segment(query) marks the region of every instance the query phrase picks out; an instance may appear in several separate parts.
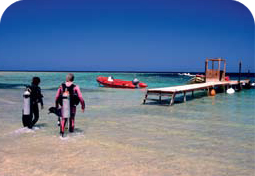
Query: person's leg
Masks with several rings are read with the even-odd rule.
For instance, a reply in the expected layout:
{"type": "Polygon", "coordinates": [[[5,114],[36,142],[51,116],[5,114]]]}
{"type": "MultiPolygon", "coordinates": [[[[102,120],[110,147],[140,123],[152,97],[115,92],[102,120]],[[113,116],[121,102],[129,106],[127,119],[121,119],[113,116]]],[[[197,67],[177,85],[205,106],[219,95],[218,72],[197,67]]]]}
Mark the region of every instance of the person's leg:
{"type": "Polygon", "coordinates": [[[61,117],[60,128],[60,134],[63,136],[65,128],[66,122],[67,122],[67,118],[65,118],[61,117]]]}
{"type": "Polygon", "coordinates": [[[22,122],[24,127],[27,127],[28,126],[27,119],[27,115],[22,114],[22,122]]]}
{"type": "Polygon", "coordinates": [[[28,115],[24,116],[24,118],[26,125],[29,129],[32,129],[33,125],[32,123],[33,115],[33,110],[34,112],[32,101],[30,104],[30,115],[28,115]]]}
{"type": "Polygon", "coordinates": [[[61,123],[61,119],[62,113],[61,108],[56,108],[56,114],[58,117],[58,125],[59,127],[61,123]]]}
{"type": "Polygon", "coordinates": [[[32,120],[32,115],[22,115],[22,122],[24,127],[32,128],[31,122],[32,120]]]}
{"type": "Polygon", "coordinates": [[[71,107],[71,116],[69,120],[69,132],[74,132],[74,127],[75,117],[76,111],[76,107],[71,107]]]}
{"type": "Polygon", "coordinates": [[[39,118],[39,111],[38,104],[37,103],[33,104],[33,111],[32,109],[34,117],[32,121],[32,126],[34,126],[37,122],[39,118]]]}
{"type": "Polygon", "coordinates": [[[60,126],[61,118],[59,115],[58,119],[58,123],[57,121],[58,126],[60,126]]]}

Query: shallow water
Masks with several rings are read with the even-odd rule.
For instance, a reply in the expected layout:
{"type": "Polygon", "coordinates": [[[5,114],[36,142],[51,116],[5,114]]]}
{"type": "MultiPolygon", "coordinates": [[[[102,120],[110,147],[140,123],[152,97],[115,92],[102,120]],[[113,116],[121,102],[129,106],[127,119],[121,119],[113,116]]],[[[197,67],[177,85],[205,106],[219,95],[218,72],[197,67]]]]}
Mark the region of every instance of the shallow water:
{"type": "MultiPolygon", "coordinates": [[[[65,77],[66,73],[12,73],[1,72],[0,77],[0,128],[2,132],[0,136],[0,175],[69,175],[97,175],[151,176],[180,175],[237,175],[254,175],[255,171],[254,165],[255,161],[255,127],[255,89],[246,90],[230,95],[222,93],[212,97],[205,96],[205,92],[197,92],[194,99],[189,96],[186,103],[178,102],[171,107],[152,102],[145,105],[141,104],[145,94],[145,90],[114,89],[99,87],[95,80],[98,75],[110,75],[106,73],[75,73],[76,83],[80,85],[86,102],[86,110],[84,114],[78,109],[76,117],[75,134],[67,133],[65,138],[59,137],[59,129],[57,125],[57,117],[47,114],[48,107],[53,106],[56,89],[65,77]],[[41,77],[42,81],[41,86],[43,90],[45,107],[40,113],[40,118],[36,126],[31,130],[22,127],[21,117],[23,84],[27,84],[34,75],[41,77]]],[[[110,73],[116,78],[131,79],[135,76],[144,82],[148,83],[149,87],[159,87],[183,84],[190,78],[175,75],[159,74],[110,73]]]]}

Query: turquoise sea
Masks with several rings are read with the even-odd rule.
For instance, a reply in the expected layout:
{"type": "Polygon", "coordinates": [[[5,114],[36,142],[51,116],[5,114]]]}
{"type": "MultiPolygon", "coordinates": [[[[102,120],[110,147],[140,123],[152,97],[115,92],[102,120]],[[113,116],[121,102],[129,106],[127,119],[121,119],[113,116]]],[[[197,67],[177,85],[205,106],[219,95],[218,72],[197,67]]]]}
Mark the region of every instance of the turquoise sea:
{"type": "MultiPolygon", "coordinates": [[[[168,176],[172,175],[209,176],[253,176],[255,172],[255,89],[245,90],[231,94],[220,93],[213,97],[206,96],[205,92],[195,92],[195,99],[188,94],[187,103],[181,103],[181,96],[173,106],[167,106],[167,101],[162,105],[152,101],[143,106],[142,102],[147,89],[117,89],[100,87],[96,81],[97,76],[112,76],[119,79],[131,80],[135,77],[148,84],[148,88],[165,87],[185,84],[191,77],[181,76],[176,73],[128,73],[82,72],[75,73],[75,84],[79,85],[86,103],[85,113],[81,112],[80,107],[77,108],[75,127],[75,134],[68,133],[66,137],[59,137],[59,129],[57,125],[57,117],[48,113],[48,108],[54,105],[54,99],[58,86],[65,81],[66,72],[0,72],[0,145],[0,176],[13,176],[43,175],[52,176],[82,176],[86,175],[95,176],[168,176]],[[33,76],[40,76],[45,106],[40,112],[40,119],[32,130],[23,128],[21,120],[23,85],[30,83],[33,76]]],[[[231,76],[235,81],[238,77],[231,76]]]]}

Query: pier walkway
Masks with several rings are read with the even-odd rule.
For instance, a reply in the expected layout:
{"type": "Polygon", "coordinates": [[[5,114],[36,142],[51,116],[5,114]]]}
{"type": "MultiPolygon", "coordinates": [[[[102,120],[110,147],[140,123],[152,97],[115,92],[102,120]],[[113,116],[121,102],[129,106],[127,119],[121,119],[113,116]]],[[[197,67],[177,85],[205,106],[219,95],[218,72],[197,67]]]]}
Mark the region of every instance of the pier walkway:
{"type": "Polygon", "coordinates": [[[146,100],[158,100],[156,99],[148,99],[148,96],[151,95],[155,95],[159,96],[158,102],[159,100],[161,103],[161,97],[163,96],[167,96],[171,98],[170,104],[168,105],[173,105],[174,103],[175,95],[183,93],[183,101],[186,102],[186,93],[188,92],[192,92],[192,96],[194,97],[194,91],[201,90],[207,90],[209,94],[209,90],[212,89],[219,87],[223,87],[224,91],[230,87],[231,86],[237,86],[238,84],[247,84],[249,83],[249,80],[241,80],[240,83],[239,82],[239,81],[215,81],[203,83],[192,84],[177,86],[160,88],[148,89],[144,99],[143,102],[144,105],[146,102],[146,100]]]}

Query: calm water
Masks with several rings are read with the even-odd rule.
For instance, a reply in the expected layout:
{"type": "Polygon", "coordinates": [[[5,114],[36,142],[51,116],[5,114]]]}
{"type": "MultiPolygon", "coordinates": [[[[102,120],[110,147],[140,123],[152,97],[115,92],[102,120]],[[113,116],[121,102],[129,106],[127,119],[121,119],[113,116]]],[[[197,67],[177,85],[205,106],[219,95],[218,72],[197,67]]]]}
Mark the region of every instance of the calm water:
{"type": "Polygon", "coordinates": [[[145,94],[145,89],[130,90],[126,89],[115,89],[99,87],[95,77],[101,75],[106,76],[111,75],[115,78],[131,80],[135,77],[148,84],[150,88],[185,84],[190,78],[175,74],[133,73],[75,73],[75,83],[80,86],[87,105],[84,115],[78,107],[76,118],[75,134],[69,134],[64,138],[59,138],[59,130],[57,126],[57,117],[47,114],[48,107],[53,106],[57,88],[65,79],[66,73],[42,72],[33,73],[5,72],[0,72],[0,142],[1,146],[0,153],[0,175],[22,175],[62,175],[74,175],[82,176],[86,175],[151,176],[186,175],[213,175],[217,176],[226,175],[255,175],[255,89],[246,90],[230,95],[222,93],[212,97],[206,96],[204,92],[197,92],[195,100],[188,96],[186,103],[178,102],[173,106],[160,105],[154,102],[143,105],[141,104],[145,94]],[[21,118],[23,84],[30,84],[32,76],[39,76],[41,80],[41,86],[44,96],[45,108],[40,113],[40,119],[32,131],[22,127],[21,118]]]}

